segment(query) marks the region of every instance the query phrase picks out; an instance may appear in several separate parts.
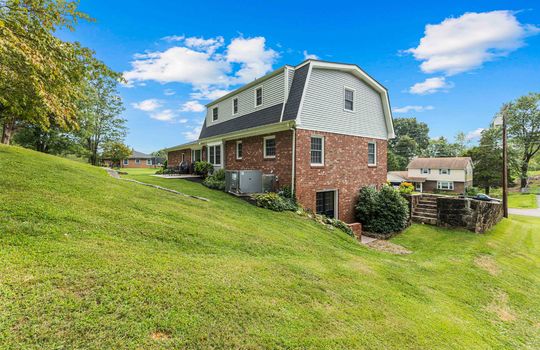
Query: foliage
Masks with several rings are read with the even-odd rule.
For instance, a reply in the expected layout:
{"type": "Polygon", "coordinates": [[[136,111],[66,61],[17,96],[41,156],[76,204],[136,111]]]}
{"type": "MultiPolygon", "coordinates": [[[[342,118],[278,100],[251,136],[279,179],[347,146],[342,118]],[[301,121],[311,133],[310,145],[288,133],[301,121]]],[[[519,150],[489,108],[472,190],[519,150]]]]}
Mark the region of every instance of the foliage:
{"type": "Polygon", "coordinates": [[[512,144],[518,148],[520,154],[519,158],[520,178],[520,187],[525,188],[527,183],[529,163],[540,150],[540,93],[531,93],[521,97],[516,100],[504,105],[501,109],[500,114],[506,118],[508,129],[508,135],[511,140],[512,144]]]}
{"type": "Polygon", "coordinates": [[[454,157],[458,156],[458,150],[455,144],[449,143],[447,139],[441,136],[437,139],[431,139],[427,148],[425,151],[424,155],[428,157],[454,157]]]}
{"type": "Polygon", "coordinates": [[[128,158],[132,154],[133,150],[122,142],[114,141],[109,141],[104,145],[103,150],[102,159],[109,159],[115,164],[119,164],[121,160],[128,158]]]}
{"type": "Polygon", "coordinates": [[[23,124],[12,139],[14,143],[23,147],[35,150],[40,152],[58,155],[79,154],[81,151],[80,145],[72,133],[65,132],[60,128],[58,126],[52,125],[47,130],[38,125],[28,124],[30,125],[23,124]]]}
{"type": "Polygon", "coordinates": [[[204,161],[196,161],[194,167],[194,171],[199,175],[203,176],[203,178],[205,178],[214,171],[214,168],[212,164],[208,162],[204,161]]]}
{"type": "Polygon", "coordinates": [[[285,198],[294,199],[295,199],[295,195],[294,194],[291,186],[289,185],[284,185],[279,192],[279,194],[285,198]]]}
{"type": "Polygon", "coordinates": [[[395,154],[393,150],[389,148],[387,152],[387,167],[388,171],[397,171],[405,169],[408,164],[408,159],[400,155],[395,154]]]}
{"type": "Polygon", "coordinates": [[[298,207],[297,206],[293,199],[284,197],[274,192],[268,192],[270,193],[258,194],[254,196],[257,206],[279,212],[284,211],[296,211],[298,207]]]}
{"type": "Polygon", "coordinates": [[[479,189],[478,188],[473,186],[470,186],[465,188],[465,194],[468,196],[474,196],[478,194],[479,193],[479,189]]]}
{"type": "Polygon", "coordinates": [[[426,123],[417,121],[416,118],[394,118],[394,128],[396,137],[389,142],[390,148],[395,149],[398,142],[400,141],[402,137],[406,136],[414,140],[418,148],[422,150],[427,148],[429,144],[429,128],[426,123]]]}
{"type": "Polygon", "coordinates": [[[408,182],[402,182],[399,187],[399,192],[402,194],[411,194],[414,190],[414,186],[412,183],[408,182]]]}
{"type": "Polygon", "coordinates": [[[2,250],[0,308],[2,349],[148,349],[181,348],[194,349],[275,348],[418,349],[537,348],[539,338],[536,320],[540,319],[540,289],[530,287],[538,284],[539,218],[510,215],[485,236],[464,231],[414,224],[391,241],[415,252],[406,256],[377,252],[336,231],[331,235],[324,227],[291,213],[277,213],[256,208],[242,200],[191,181],[173,181],[151,176],[155,169],[132,169],[126,177],[210,199],[204,202],[109,177],[102,169],[20,148],[0,146],[0,243],[2,250]],[[438,312],[418,312],[430,308],[438,312]],[[505,322],[501,317],[516,318],[505,322]]]}
{"type": "Polygon", "coordinates": [[[208,176],[203,182],[203,184],[207,187],[214,189],[223,190],[225,190],[225,173],[224,169],[221,169],[214,171],[212,175],[208,176]]]}
{"type": "Polygon", "coordinates": [[[167,158],[167,154],[168,154],[166,150],[164,149],[160,149],[162,150],[155,151],[151,153],[152,156],[162,158],[167,158]]]}
{"type": "Polygon", "coordinates": [[[93,52],[76,42],[65,42],[52,35],[57,30],[63,28],[72,30],[79,19],[90,19],[87,15],[77,10],[78,1],[26,0],[7,0],[0,2],[0,68],[0,118],[3,124],[2,143],[10,143],[13,131],[22,126],[34,125],[46,131],[52,125],[64,131],[78,129],[79,110],[78,105],[80,101],[85,99],[85,90],[86,82],[95,71],[105,71],[109,74],[113,74],[104,64],[96,59],[93,52]]]}
{"type": "Polygon", "coordinates": [[[407,225],[409,213],[408,203],[401,195],[398,190],[396,190],[390,186],[385,185],[378,191],[372,186],[361,188],[356,206],[356,219],[361,222],[365,231],[376,233],[389,233],[402,231],[407,225]]]}

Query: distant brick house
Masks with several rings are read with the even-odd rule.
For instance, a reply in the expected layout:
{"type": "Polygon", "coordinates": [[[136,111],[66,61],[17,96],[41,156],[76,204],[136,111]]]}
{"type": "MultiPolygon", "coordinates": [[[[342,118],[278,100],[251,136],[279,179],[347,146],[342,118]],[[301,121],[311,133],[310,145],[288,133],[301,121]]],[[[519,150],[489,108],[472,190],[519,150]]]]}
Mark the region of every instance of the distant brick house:
{"type": "Polygon", "coordinates": [[[112,159],[103,159],[103,163],[109,167],[118,166],[122,168],[155,168],[159,167],[163,165],[164,159],[140,152],[134,150],[131,155],[127,158],[120,161],[120,164],[113,164],[112,159]]]}
{"type": "Polygon", "coordinates": [[[229,170],[260,170],[265,174],[274,174],[276,188],[290,186],[301,205],[314,211],[349,222],[354,222],[354,205],[360,188],[369,185],[380,186],[386,182],[387,139],[394,137],[392,118],[387,90],[356,65],[307,60],[296,66],[284,66],[208,104],[206,117],[198,140],[168,149],[168,165],[172,167],[204,159],[218,168],[229,170]]]}
{"type": "Polygon", "coordinates": [[[411,160],[408,165],[406,171],[394,171],[388,172],[388,181],[395,185],[405,181],[413,183],[416,191],[421,192],[435,192],[433,191],[445,192],[464,193],[466,188],[473,186],[473,165],[471,157],[435,157],[433,158],[416,158],[411,160]]]}

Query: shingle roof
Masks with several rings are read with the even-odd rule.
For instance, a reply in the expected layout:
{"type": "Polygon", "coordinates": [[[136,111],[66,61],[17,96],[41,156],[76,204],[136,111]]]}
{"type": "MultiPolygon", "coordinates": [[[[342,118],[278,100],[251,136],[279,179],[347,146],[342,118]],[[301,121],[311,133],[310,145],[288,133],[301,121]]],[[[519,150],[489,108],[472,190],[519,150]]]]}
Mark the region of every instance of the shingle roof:
{"type": "Polygon", "coordinates": [[[465,169],[468,164],[472,161],[470,157],[441,157],[437,158],[416,158],[410,161],[407,167],[408,169],[431,168],[465,169]]]}
{"type": "Polygon", "coordinates": [[[276,105],[259,110],[249,114],[226,121],[207,127],[205,122],[202,127],[199,139],[201,139],[228,133],[265,125],[272,124],[280,122],[281,114],[283,103],[276,105]]]}
{"type": "Polygon", "coordinates": [[[149,159],[154,158],[154,156],[146,154],[133,150],[132,154],[127,158],[130,159],[149,159]]]}
{"type": "Polygon", "coordinates": [[[283,115],[283,121],[292,120],[296,119],[301,101],[302,96],[309,69],[310,64],[306,64],[295,71],[288,99],[286,103],[283,115]]]}

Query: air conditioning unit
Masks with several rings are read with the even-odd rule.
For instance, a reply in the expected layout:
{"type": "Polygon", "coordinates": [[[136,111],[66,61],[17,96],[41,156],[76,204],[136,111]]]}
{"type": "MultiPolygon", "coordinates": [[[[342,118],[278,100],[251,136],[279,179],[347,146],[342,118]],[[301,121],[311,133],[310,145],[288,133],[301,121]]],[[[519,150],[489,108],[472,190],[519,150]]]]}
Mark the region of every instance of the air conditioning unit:
{"type": "Polygon", "coordinates": [[[262,193],[262,172],[258,170],[230,170],[226,172],[226,191],[232,193],[237,194],[262,193]]]}

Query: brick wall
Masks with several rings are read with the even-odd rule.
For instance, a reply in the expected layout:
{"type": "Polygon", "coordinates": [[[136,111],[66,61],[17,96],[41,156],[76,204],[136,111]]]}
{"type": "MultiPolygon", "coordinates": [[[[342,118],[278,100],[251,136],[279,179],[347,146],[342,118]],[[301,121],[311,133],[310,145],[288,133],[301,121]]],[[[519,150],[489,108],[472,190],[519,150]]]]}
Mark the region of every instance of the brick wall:
{"type": "Polygon", "coordinates": [[[277,188],[280,188],[285,185],[290,185],[292,180],[292,131],[281,131],[281,132],[226,141],[225,146],[225,168],[228,170],[260,170],[265,174],[276,174],[278,179],[277,188]],[[263,156],[263,137],[275,135],[276,143],[276,157],[273,159],[265,159],[263,156]],[[236,141],[242,141],[243,152],[243,156],[241,160],[236,159],[236,141]]]}
{"type": "Polygon", "coordinates": [[[168,167],[172,167],[179,166],[182,160],[182,154],[184,154],[184,160],[190,163],[191,161],[191,149],[183,149],[185,150],[180,150],[172,151],[168,152],[168,161],[167,165],[168,167]]]}
{"type": "Polygon", "coordinates": [[[140,159],[140,163],[138,164],[137,164],[135,159],[128,159],[128,163],[126,166],[122,160],[120,163],[122,168],[156,168],[156,165],[147,165],[147,159],[140,159]]]}
{"type": "Polygon", "coordinates": [[[348,223],[355,222],[354,209],[359,189],[364,186],[371,185],[380,186],[386,182],[387,166],[387,141],[325,132],[319,132],[300,129],[296,131],[296,164],[295,187],[296,195],[299,201],[304,207],[315,211],[316,199],[316,192],[324,190],[338,190],[338,218],[348,223]],[[310,161],[311,135],[320,135],[324,137],[324,144],[325,162],[324,166],[311,166],[310,161]],[[377,142],[377,166],[368,167],[367,150],[369,141],[377,142]]]}

